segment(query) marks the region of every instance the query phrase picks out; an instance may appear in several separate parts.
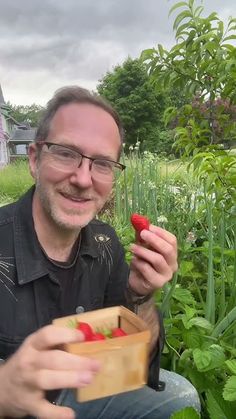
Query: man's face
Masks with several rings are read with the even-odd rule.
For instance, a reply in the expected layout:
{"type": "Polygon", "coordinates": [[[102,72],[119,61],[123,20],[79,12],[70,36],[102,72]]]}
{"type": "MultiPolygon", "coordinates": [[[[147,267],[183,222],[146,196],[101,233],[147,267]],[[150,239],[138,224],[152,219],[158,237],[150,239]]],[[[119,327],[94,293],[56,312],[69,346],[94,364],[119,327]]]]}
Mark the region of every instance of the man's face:
{"type": "MultiPolygon", "coordinates": [[[[105,183],[97,180],[91,177],[90,162],[87,158],[83,159],[80,167],[75,169],[69,174],[54,167],[47,153],[42,152],[38,159],[35,145],[31,145],[29,156],[31,174],[35,178],[36,186],[35,200],[37,211],[41,211],[41,213],[63,229],[70,230],[75,230],[88,224],[101,209],[104,205],[112,189],[112,182],[105,183]]],[[[46,141],[67,146],[72,147],[87,156],[92,157],[111,159],[116,161],[118,156],[121,141],[118,128],[114,120],[111,115],[102,109],[94,105],[88,104],[68,104],[59,108],[52,120],[49,135],[46,141]]]]}

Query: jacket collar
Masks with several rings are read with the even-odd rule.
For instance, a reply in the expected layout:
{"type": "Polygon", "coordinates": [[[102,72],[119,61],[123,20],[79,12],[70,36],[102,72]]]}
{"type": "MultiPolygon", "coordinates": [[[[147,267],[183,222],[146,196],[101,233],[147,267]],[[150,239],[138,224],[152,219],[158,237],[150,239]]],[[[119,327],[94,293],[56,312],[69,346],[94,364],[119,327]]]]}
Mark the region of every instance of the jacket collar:
{"type": "MultiPolygon", "coordinates": [[[[32,215],[32,201],[35,189],[34,185],[17,203],[13,221],[15,256],[19,285],[22,285],[42,277],[49,273],[45,263],[45,259],[38,240],[34,227],[34,223],[32,215]]],[[[80,255],[82,256],[87,255],[93,258],[97,258],[99,256],[97,247],[92,228],[92,223],[91,223],[81,230],[81,235],[82,233],[81,242],[80,255]]]]}

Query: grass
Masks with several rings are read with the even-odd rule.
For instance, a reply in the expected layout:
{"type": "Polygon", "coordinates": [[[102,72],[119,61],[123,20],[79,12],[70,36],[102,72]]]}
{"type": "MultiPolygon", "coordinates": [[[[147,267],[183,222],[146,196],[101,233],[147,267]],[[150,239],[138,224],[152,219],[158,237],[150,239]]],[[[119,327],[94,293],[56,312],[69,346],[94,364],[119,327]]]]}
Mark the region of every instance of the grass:
{"type": "Polygon", "coordinates": [[[4,203],[11,202],[17,199],[33,184],[33,180],[29,172],[28,166],[28,162],[24,160],[20,160],[3,168],[0,172],[0,205],[3,205],[4,203]]]}

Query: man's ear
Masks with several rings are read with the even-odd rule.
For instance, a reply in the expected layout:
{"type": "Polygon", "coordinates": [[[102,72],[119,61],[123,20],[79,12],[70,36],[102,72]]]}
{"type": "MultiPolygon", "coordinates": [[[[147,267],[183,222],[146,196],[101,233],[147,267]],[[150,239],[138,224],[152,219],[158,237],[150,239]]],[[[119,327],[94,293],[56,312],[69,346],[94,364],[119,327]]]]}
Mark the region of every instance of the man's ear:
{"type": "Polygon", "coordinates": [[[33,178],[36,179],[37,168],[38,160],[38,151],[35,143],[31,143],[29,146],[28,150],[29,166],[30,173],[33,178]]]}

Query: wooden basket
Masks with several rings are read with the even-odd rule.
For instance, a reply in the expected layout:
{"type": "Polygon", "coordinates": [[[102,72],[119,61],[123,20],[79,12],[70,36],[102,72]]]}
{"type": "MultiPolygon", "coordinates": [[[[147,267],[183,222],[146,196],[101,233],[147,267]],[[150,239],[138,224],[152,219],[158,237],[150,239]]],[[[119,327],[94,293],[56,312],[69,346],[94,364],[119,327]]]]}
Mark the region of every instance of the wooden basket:
{"type": "Polygon", "coordinates": [[[126,308],[122,306],[101,309],[80,314],[56,319],[52,322],[55,326],[66,327],[71,319],[87,322],[91,325],[94,331],[106,328],[111,329],[116,327],[120,327],[129,335],[116,338],[107,339],[103,341],[85,342],[69,344],[65,345],[65,350],[71,353],[83,356],[96,358],[101,361],[102,365],[101,369],[95,377],[92,383],[85,387],[76,390],[78,401],[86,401],[95,399],[137,389],[146,384],[147,380],[148,367],[149,345],[151,334],[143,320],[126,308]]]}

